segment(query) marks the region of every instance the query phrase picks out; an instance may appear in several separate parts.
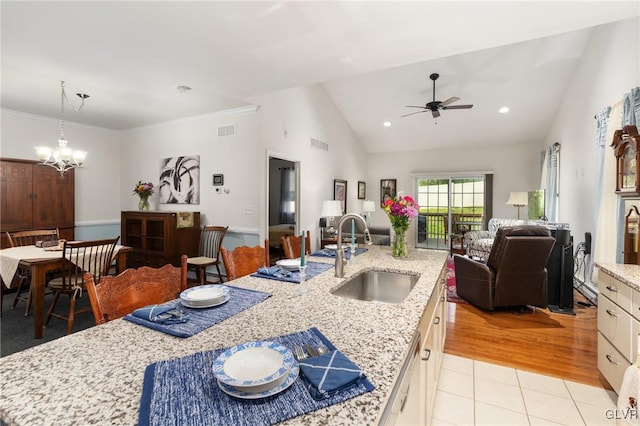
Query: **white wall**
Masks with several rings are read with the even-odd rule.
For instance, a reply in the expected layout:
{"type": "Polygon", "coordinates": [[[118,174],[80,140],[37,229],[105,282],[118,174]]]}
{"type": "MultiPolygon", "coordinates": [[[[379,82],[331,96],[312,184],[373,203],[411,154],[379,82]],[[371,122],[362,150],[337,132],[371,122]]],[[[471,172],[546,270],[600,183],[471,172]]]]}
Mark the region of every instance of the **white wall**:
{"type": "Polygon", "coordinates": [[[121,173],[120,204],[123,210],[137,210],[138,197],[133,194],[134,184],[140,180],[158,185],[162,159],[185,155],[200,155],[200,204],[159,204],[158,191],[150,198],[151,210],[170,211],[200,211],[202,225],[228,225],[239,230],[257,234],[259,222],[260,194],[262,178],[259,172],[261,155],[256,118],[255,108],[204,115],[144,127],[124,132],[121,173]],[[212,181],[212,174],[224,174],[223,192],[216,194],[212,181]],[[218,136],[218,126],[236,125],[236,134],[232,136],[218,136]],[[245,207],[254,210],[254,215],[244,215],[245,207]]]}
{"type": "MultiPolygon", "coordinates": [[[[527,191],[538,189],[540,176],[540,148],[535,144],[517,144],[513,145],[490,146],[479,148],[430,150],[373,154],[369,155],[367,187],[368,199],[373,199],[378,206],[380,199],[380,179],[397,179],[397,190],[412,196],[416,195],[415,180],[410,173],[422,172],[430,174],[441,173],[446,176],[451,174],[477,171],[494,173],[493,192],[493,217],[516,217],[516,208],[505,204],[511,191],[527,191]]],[[[372,226],[389,226],[389,221],[382,209],[377,209],[371,217],[372,226]]],[[[413,231],[410,231],[409,244],[413,241],[413,231]]]]}
{"type": "Polygon", "coordinates": [[[322,200],[333,199],[333,179],[347,180],[347,211],[357,211],[357,180],[364,181],[367,175],[367,154],[321,85],[312,85],[271,93],[252,100],[256,104],[260,106],[258,114],[261,141],[265,150],[263,164],[266,165],[266,159],[269,153],[291,161],[300,161],[300,229],[311,230],[311,240],[319,244],[319,227],[318,223],[322,200]],[[329,144],[329,151],[319,150],[311,147],[311,137],[329,144]]]}
{"type": "MultiPolygon", "coordinates": [[[[88,154],[84,167],[75,171],[75,205],[76,237],[83,238],[98,232],[100,237],[119,235],[120,207],[120,183],[121,171],[120,164],[121,132],[65,121],[65,134],[71,148],[86,150],[88,154]]],[[[59,120],[2,109],[2,116],[0,156],[4,158],[29,159],[37,160],[34,146],[41,145],[56,146],[59,133],[59,120]]]]}
{"type": "MultiPolygon", "coordinates": [[[[545,141],[545,147],[556,142],[561,143],[561,152],[559,200],[559,221],[570,223],[575,244],[584,241],[584,232],[593,232],[595,223],[594,219],[596,176],[596,150],[595,146],[596,126],[594,115],[605,108],[618,102],[634,87],[640,86],[640,18],[635,18],[617,23],[605,25],[595,28],[587,46],[583,57],[577,67],[562,103],[558,109],[555,120],[545,141]]],[[[614,191],[616,188],[603,188],[603,191],[614,191]]],[[[619,123],[610,123],[609,126],[619,126],[619,123]]]]}

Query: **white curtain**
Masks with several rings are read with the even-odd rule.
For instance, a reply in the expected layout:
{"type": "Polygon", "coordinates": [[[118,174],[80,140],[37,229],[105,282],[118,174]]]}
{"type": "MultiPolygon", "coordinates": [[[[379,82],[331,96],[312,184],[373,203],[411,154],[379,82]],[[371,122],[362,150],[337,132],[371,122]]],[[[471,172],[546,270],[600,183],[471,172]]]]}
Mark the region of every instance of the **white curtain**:
{"type": "Polygon", "coordinates": [[[617,229],[619,198],[615,191],[615,158],[613,150],[609,145],[613,138],[614,132],[619,129],[622,121],[623,100],[614,105],[611,109],[608,128],[604,140],[604,147],[598,147],[602,152],[603,157],[602,162],[601,192],[599,200],[595,200],[598,207],[599,205],[595,231],[592,235],[594,261],[598,263],[616,263],[617,229]]]}
{"type": "Polygon", "coordinates": [[[558,191],[560,143],[555,143],[548,148],[544,153],[542,169],[541,183],[540,188],[545,190],[544,200],[545,206],[545,215],[549,221],[556,222],[558,219],[558,191]]]}

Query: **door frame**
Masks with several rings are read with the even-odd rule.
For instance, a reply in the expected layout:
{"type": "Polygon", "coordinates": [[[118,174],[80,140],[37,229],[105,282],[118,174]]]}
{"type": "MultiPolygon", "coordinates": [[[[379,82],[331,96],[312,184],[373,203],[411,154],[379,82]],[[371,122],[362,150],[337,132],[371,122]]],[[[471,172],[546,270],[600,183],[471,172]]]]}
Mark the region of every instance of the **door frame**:
{"type": "Polygon", "coordinates": [[[269,193],[270,183],[269,179],[270,175],[270,160],[273,158],[288,161],[294,163],[295,171],[295,183],[296,187],[295,202],[295,221],[294,230],[295,234],[299,234],[301,204],[300,187],[300,160],[289,155],[274,151],[267,150],[266,156],[265,199],[265,208],[264,213],[265,226],[264,233],[266,239],[269,235],[270,191],[269,193]]]}

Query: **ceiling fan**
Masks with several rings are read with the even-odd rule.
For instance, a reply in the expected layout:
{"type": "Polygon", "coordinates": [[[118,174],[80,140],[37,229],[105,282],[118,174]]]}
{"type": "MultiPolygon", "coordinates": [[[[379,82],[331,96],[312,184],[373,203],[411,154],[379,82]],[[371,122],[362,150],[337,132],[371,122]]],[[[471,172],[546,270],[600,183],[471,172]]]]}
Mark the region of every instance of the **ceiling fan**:
{"type": "Polygon", "coordinates": [[[439,74],[433,73],[429,77],[433,82],[433,101],[429,102],[424,106],[406,106],[412,108],[420,108],[424,110],[403,115],[400,117],[405,117],[411,115],[431,111],[433,117],[436,118],[440,116],[439,110],[456,109],[469,109],[474,106],[470,104],[464,105],[449,105],[460,100],[460,98],[456,97],[452,97],[444,101],[435,101],[435,81],[439,78],[439,74]]]}

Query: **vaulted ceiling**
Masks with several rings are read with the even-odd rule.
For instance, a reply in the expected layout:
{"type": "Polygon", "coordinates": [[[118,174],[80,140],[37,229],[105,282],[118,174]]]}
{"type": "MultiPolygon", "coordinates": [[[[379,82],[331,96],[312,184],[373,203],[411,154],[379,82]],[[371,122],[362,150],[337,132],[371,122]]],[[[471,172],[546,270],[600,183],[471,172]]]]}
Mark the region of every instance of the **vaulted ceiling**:
{"type": "Polygon", "coordinates": [[[91,95],[81,112],[67,111],[67,120],[114,129],[123,130],[170,120],[246,106],[255,96],[296,86],[321,83],[369,152],[421,149],[478,144],[500,144],[538,141],[544,137],[594,26],[639,16],[638,2],[525,2],[390,1],[386,2],[208,2],[128,1],[41,2],[1,1],[2,53],[1,98],[2,108],[57,118],[60,110],[60,80],[66,80],[70,93],[83,92],[91,95]],[[444,111],[436,121],[429,112],[400,117],[416,110],[404,106],[425,104],[433,99],[431,72],[441,74],[436,83],[436,101],[459,96],[459,104],[474,104],[473,109],[444,111]],[[175,89],[182,84],[193,88],[183,94],[175,89]],[[508,115],[496,112],[502,105],[511,107],[508,115]]]}

